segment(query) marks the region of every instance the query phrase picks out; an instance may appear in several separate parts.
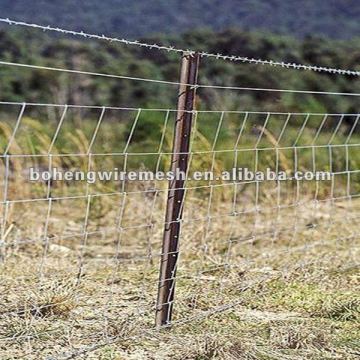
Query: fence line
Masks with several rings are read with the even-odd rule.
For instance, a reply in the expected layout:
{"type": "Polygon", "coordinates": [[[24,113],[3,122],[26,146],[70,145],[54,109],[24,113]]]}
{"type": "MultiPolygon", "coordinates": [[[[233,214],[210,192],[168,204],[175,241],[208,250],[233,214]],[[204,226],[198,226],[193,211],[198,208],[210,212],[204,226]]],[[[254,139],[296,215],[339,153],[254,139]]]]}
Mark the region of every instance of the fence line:
{"type": "MultiPolygon", "coordinates": [[[[83,71],[79,70],[59,68],[26,64],[8,62],[0,61],[0,65],[34,69],[68,73],[84,75],[97,76],[108,78],[127,80],[157,83],[165,85],[180,86],[190,86],[192,85],[184,83],[161,80],[152,79],[110,74],[83,71]]],[[[305,94],[343,96],[352,96],[359,97],[360,93],[356,93],[336,92],[301,90],[283,89],[261,88],[243,87],[233,86],[209,85],[197,84],[192,86],[201,89],[206,89],[229,90],[263,92],[273,92],[299,94],[305,94]]]]}
{"type": "MultiPolygon", "coordinates": [[[[11,311],[0,310],[12,320],[30,313],[29,332],[36,317],[67,303],[67,299],[39,305],[29,294],[45,292],[46,286],[67,287],[79,307],[80,319],[70,318],[66,324],[68,333],[75,333],[78,327],[82,328],[81,342],[96,333],[115,342],[120,335],[111,336],[112,326],[119,326],[119,317],[140,322],[142,329],[153,328],[153,316],[163,309],[157,323],[165,328],[190,322],[233,307],[241,303],[241,292],[256,288],[257,281],[244,280],[239,272],[264,271],[283,275],[309,263],[321,262],[323,253],[341,251],[344,242],[354,241],[348,252],[355,251],[359,233],[353,229],[358,220],[360,159],[357,154],[360,144],[359,113],[337,113],[253,111],[241,110],[196,110],[195,92],[202,88],[280,92],[289,92],[299,94],[360,96],[355,93],[326,92],[197,85],[195,72],[185,71],[180,83],[21,64],[14,64],[34,69],[52,70],[180,86],[180,100],[177,109],[162,109],[0,101],[0,107],[15,106],[18,113],[3,112],[0,164],[0,185],[3,189],[0,200],[1,254],[5,267],[15,263],[20,273],[4,275],[11,285],[6,289],[11,311]],[[292,174],[298,170],[327,171],[331,176],[331,180],[306,183],[291,176],[284,182],[276,180],[218,180],[195,183],[186,176],[185,181],[165,184],[155,181],[133,183],[127,180],[97,184],[48,181],[31,184],[24,173],[30,167],[51,171],[55,168],[92,171],[115,168],[125,172],[147,169],[181,168],[188,176],[192,171],[209,170],[217,174],[230,169],[249,168],[256,172],[269,167],[277,173],[282,170],[292,174]],[[53,120],[45,115],[44,123],[36,122],[36,110],[46,114],[50,106],[60,110],[53,120]],[[72,115],[71,110],[97,110],[95,115],[72,115]],[[108,114],[112,110],[120,111],[114,119],[108,114]],[[157,121],[147,126],[150,115],[157,121]],[[35,292],[29,281],[36,278],[35,292]],[[164,247],[170,236],[173,243],[164,247]],[[25,116],[31,106],[31,118],[25,116]],[[316,257],[311,251],[321,249],[316,257]],[[165,283],[166,291],[160,296],[165,283]]],[[[5,336],[0,341],[31,341],[31,336],[21,334],[11,339],[5,336]]],[[[325,69],[329,72],[349,73],[344,70],[325,69]]],[[[192,63],[196,57],[192,54],[186,58],[192,63]]],[[[4,67],[15,63],[0,62],[4,67]]]]}
{"type": "MultiPolygon", "coordinates": [[[[190,112],[196,114],[209,114],[213,113],[226,114],[249,114],[268,115],[266,114],[275,115],[282,115],[299,116],[303,115],[318,116],[358,116],[358,113],[327,113],[305,112],[288,112],[266,111],[237,110],[199,110],[195,109],[191,111],[184,110],[184,112],[190,112]]],[[[65,104],[39,103],[30,102],[26,102],[26,106],[38,107],[63,107],[79,109],[100,109],[113,110],[134,111],[138,111],[140,108],[129,107],[117,107],[113,106],[93,105],[65,104]]],[[[177,112],[177,109],[161,108],[141,108],[142,112],[177,112]]],[[[15,105],[22,106],[25,102],[18,102],[0,101],[0,105],[15,105]]]]}

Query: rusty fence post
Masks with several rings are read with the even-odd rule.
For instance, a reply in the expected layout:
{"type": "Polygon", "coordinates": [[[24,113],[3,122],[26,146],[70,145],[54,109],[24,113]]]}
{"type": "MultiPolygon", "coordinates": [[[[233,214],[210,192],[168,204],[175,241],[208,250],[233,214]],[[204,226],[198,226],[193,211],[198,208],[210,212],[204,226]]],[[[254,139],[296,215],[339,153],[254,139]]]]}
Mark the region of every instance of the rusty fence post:
{"type": "MultiPolygon", "coordinates": [[[[185,179],[180,177],[169,182],[168,195],[161,258],[159,281],[158,294],[156,308],[156,326],[159,327],[171,324],[176,277],[176,272],[179,248],[179,239],[185,188],[184,190],[185,179]]],[[[199,61],[199,54],[186,54],[182,55],[180,81],[177,110],[173,141],[171,165],[171,171],[175,174],[181,172],[186,175],[188,168],[188,164],[191,132],[193,119],[193,112],[195,100],[199,61]]]]}

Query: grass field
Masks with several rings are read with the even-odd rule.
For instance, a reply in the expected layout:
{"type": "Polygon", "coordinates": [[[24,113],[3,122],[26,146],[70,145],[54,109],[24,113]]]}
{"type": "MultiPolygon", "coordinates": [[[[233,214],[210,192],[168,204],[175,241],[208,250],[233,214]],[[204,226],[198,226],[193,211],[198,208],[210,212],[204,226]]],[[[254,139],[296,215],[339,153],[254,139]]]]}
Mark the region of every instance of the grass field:
{"type": "MultiPolygon", "coordinates": [[[[309,202],[287,209],[276,216],[263,205],[261,212],[244,214],[237,217],[228,216],[212,220],[209,228],[208,220],[188,221],[201,211],[201,204],[194,201],[184,218],[173,327],[159,331],[153,329],[158,263],[162,232],[161,201],[155,206],[154,227],[132,229],[130,223],[135,216],[124,219],[129,222],[120,235],[109,226],[116,215],[109,198],[103,205],[106,217],[90,218],[87,242],[83,243],[82,229],[84,212],[80,202],[54,204],[48,231],[49,243],[44,245],[42,240],[30,242],[18,240],[34,238],[43,231],[40,215],[44,210],[31,205],[18,212],[15,206],[11,214],[12,226],[8,232],[6,258],[1,273],[1,359],[67,358],[72,355],[90,359],[340,359],[357,359],[359,355],[359,274],[358,270],[359,246],[357,224],[359,201],[309,202]],[[75,210],[71,217],[67,217],[69,207],[75,210]]],[[[147,207],[153,199],[137,200],[126,205],[131,213],[144,221],[147,207]]],[[[226,208],[220,205],[217,210],[226,214],[226,208]]]]}

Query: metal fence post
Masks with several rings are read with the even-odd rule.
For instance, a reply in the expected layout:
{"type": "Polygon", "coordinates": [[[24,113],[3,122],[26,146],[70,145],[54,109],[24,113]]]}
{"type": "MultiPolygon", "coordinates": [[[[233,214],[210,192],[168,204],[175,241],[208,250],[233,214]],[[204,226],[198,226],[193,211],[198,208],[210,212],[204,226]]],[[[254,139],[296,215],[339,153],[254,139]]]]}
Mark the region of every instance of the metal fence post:
{"type": "MultiPolygon", "coordinates": [[[[179,247],[179,238],[184,197],[184,189],[185,179],[179,178],[169,182],[168,195],[161,258],[159,282],[156,310],[156,327],[171,324],[175,286],[175,281],[179,247]]],[[[188,164],[191,132],[196,91],[196,87],[199,63],[199,55],[186,53],[182,56],[180,81],[177,110],[173,143],[171,166],[171,170],[174,174],[178,172],[187,173],[188,164]]]]}

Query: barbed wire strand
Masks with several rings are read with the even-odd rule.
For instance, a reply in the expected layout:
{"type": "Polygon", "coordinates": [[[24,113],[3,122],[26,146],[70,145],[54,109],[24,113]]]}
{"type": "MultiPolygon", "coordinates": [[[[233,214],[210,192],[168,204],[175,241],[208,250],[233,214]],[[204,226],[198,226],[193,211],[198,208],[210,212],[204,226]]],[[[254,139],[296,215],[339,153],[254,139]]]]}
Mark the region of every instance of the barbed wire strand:
{"type": "Polygon", "coordinates": [[[87,33],[83,31],[77,31],[64,29],[57,27],[47,26],[4,18],[0,18],[0,22],[10,25],[22,26],[30,28],[34,28],[46,31],[58,32],[63,34],[82,37],[86,38],[102,40],[147,48],[166,51],[170,52],[195,54],[197,53],[202,57],[212,58],[230,61],[264,65],[275,66],[300,70],[305,70],[335,74],[354,76],[360,76],[360,71],[325,67],[321,66],[294,63],[282,61],[264,60],[244,56],[217,54],[200,51],[196,51],[188,49],[182,49],[171,46],[167,46],[156,44],[157,43],[151,44],[134,40],[128,40],[123,38],[119,38],[87,33]]]}

